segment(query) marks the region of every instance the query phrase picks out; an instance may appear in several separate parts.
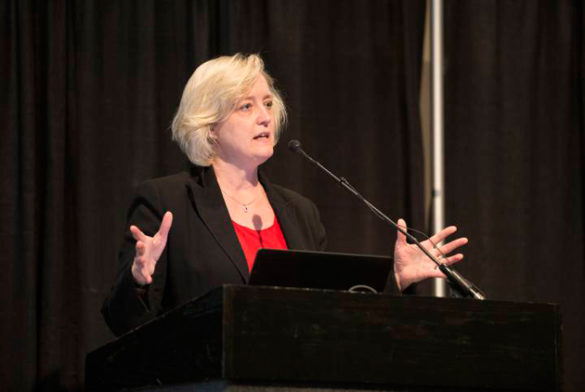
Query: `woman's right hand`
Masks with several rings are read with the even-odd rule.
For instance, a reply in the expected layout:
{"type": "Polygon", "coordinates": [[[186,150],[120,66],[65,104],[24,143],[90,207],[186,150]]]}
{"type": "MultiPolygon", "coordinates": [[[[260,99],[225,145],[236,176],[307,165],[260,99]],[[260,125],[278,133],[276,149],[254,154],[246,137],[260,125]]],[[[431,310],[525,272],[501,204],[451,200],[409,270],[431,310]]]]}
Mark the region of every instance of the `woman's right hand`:
{"type": "Polygon", "coordinates": [[[130,226],[130,230],[136,242],[135,247],[136,251],[131,270],[133,276],[136,283],[142,286],[147,285],[152,283],[152,276],[155,270],[156,264],[165,248],[167,241],[168,234],[172,224],[173,216],[171,212],[166,212],[163,218],[158,231],[154,236],[150,237],[146,235],[136,226],[130,226]]]}

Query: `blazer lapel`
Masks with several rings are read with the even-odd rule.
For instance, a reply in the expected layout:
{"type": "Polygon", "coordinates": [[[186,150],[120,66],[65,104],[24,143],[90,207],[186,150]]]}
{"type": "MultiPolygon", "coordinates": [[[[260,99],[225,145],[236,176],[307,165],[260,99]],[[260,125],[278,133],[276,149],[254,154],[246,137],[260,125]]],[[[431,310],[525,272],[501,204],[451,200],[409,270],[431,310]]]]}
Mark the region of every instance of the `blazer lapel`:
{"type": "Polygon", "coordinates": [[[296,212],[292,205],[283,198],[272,186],[266,177],[259,171],[259,178],[265,190],[270,203],[274,210],[277,217],[288,247],[290,249],[302,250],[307,248],[307,246],[303,240],[303,236],[300,230],[296,212]]]}
{"type": "Polygon", "coordinates": [[[242,249],[234,229],[226,206],[214,173],[212,168],[202,168],[199,177],[193,176],[187,186],[191,194],[194,207],[199,214],[202,220],[221,247],[238,270],[245,282],[247,283],[249,279],[249,273],[247,263],[242,249]]]}

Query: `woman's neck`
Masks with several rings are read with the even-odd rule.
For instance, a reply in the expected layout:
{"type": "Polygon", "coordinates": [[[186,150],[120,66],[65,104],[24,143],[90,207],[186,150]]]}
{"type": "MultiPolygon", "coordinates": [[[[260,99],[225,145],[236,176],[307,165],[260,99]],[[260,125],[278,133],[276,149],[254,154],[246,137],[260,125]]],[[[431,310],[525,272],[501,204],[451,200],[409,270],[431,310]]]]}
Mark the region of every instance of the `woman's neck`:
{"type": "Polygon", "coordinates": [[[211,164],[219,185],[222,190],[233,193],[248,192],[257,188],[259,184],[258,175],[258,167],[242,168],[221,160],[216,160],[211,164]]]}

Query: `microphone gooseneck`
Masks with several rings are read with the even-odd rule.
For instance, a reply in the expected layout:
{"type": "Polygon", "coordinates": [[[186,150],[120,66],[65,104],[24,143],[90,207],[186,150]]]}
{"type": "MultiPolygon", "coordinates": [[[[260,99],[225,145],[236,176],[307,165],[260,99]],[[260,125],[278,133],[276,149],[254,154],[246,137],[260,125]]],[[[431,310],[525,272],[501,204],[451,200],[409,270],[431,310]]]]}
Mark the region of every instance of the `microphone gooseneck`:
{"type": "Polygon", "coordinates": [[[417,246],[430,260],[434,262],[447,278],[453,288],[457,290],[461,295],[474,298],[480,300],[484,300],[485,296],[479,289],[455,270],[440,261],[433,255],[411,234],[383,213],[376,207],[366,199],[343,177],[338,177],[309,155],[302,149],[302,145],[300,141],[294,139],[289,141],[288,146],[289,150],[293,152],[301,155],[325,172],[343,187],[364,203],[378,217],[395,228],[403,234],[417,246]]]}

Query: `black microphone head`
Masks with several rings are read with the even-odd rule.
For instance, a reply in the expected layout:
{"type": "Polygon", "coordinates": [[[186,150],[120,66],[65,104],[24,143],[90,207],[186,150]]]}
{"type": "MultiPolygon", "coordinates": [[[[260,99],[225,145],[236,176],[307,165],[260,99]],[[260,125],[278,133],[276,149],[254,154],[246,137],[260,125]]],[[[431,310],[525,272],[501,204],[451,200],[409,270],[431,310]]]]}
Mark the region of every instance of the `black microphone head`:
{"type": "Polygon", "coordinates": [[[297,152],[300,150],[301,150],[301,142],[298,140],[294,139],[289,141],[288,146],[289,150],[296,153],[297,152]]]}

